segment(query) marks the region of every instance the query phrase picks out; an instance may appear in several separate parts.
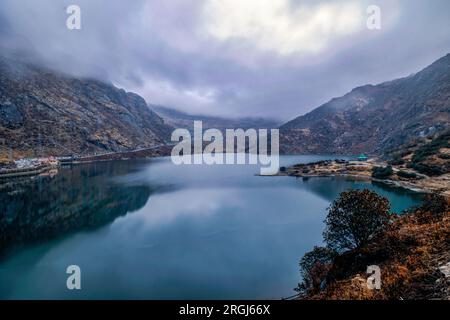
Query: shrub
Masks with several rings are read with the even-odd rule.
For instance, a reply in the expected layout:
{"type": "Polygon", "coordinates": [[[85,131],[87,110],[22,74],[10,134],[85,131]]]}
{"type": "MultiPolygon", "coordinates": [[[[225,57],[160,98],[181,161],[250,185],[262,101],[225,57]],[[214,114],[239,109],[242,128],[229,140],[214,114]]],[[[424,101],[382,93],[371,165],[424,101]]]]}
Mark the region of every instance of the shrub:
{"type": "Polygon", "coordinates": [[[364,190],[351,190],[341,193],[338,199],[334,201],[330,207],[325,222],[326,228],[323,234],[328,247],[339,252],[361,247],[367,244],[384,229],[390,219],[389,211],[390,207],[389,201],[385,198],[372,191],[366,189],[364,190]]]}
{"type": "Polygon", "coordinates": [[[303,280],[296,289],[300,294],[315,294],[325,287],[327,274],[337,253],[331,249],[324,247],[316,247],[312,250],[304,255],[300,262],[300,272],[303,280]]]}
{"type": "Polygon", "coordinates": [[[401,152],[400,155],[401,158],[405,157],[411,154],[413,151],[409,150],[405,150],[401,152]]]}
{"type": "Polygon", "coordinates": [[[418,150],[416,150],[412,158],[412,162],[415,163],[419,163],[423,161],[430,156],[434,155],[438,153],[439,149],[443,148],[447,148],[450,147],[450,145],[448,141],[450,138],[450,131],[446,132],[445,132],[430,142],[426,144],[421,146],[418,150]]]}
{"type": "Polygon", "coordinates": [[[435,218],[439,218],[443,217],[446,212],[450,211],[450,206],[448,201],[445,197],[440,194],[436,193],[431,193],[433,194],[427,194],[424,198],[422,205],[419,207],[419,211],[427,213],[429,213],[435,218]]]}
{"type": "Polygon", "coordinates": [[[438,166],[425,164],[421,163],[412,163],[410,167],[423,174],[430,176],[438,176],[444,174],[445,172],[442,168],[438,166]]]}
{"type": "Polygon", "coordinates": [[[405,161],[401,158],[395,158],[388,162],[391,165],[404,165],[405,163],[405,161]]]}
{"type": "Polygon", "coordinates": [[[389,177],[393,174],[393,170],[391,166],[386,166],[388,167],[374,167],[372,170],[372,177],[379,179],[385,179],[389,177]]]}
{"type": "Polygon", "coordinates": [[[409,172],[401,170],[398,173],[397,171],[397,175],[400,177],[408,179],[413,179],[417,178],[417,174],[413,173],[414,172],[409,172]]]}

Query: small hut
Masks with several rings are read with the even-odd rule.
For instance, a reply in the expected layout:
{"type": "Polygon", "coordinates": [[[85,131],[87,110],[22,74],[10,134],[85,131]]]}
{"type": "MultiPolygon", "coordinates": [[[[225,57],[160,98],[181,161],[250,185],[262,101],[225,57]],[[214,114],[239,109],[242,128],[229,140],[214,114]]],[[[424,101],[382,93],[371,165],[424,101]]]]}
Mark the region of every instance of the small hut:
{"type": "Polygon", "coordinates": [[[368,160],[368,157],[364,154],[360,154],[358,157],[358,161],[359,161],[363,162],[368,160]]]}

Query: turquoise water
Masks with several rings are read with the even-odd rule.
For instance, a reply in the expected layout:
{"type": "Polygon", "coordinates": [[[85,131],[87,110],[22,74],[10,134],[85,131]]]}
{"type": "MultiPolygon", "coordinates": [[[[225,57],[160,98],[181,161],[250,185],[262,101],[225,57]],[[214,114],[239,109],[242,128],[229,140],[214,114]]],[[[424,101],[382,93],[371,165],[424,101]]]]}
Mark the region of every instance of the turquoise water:
{"type": "MultiPolygon", "coordinates": [[[[313,178],[305,180],[288,177],[259,177],[259,167],[249,165],[175,166],[166,158],[148,160],[135,160],[87,164],[62,169],[55,177],[39,177],[27,182],[0,185],[0,299],[106,299],[277,299],[295,294],[293,290],[299,280],[298,263],[303,254],[315,245],[320,245],[326,209],[341,191],[351,188],[370,188],[390,199],[394,211],[399,212],[419,202],[418,194],[361,181],[357,182],[341,178],[313,178]],[[66,286],[66,267],[77,264],[81,269],[81,290],[68,290],[66,286]]],[[[283,156],[281,166],[329,158],[315,156],[283,156]]]]}

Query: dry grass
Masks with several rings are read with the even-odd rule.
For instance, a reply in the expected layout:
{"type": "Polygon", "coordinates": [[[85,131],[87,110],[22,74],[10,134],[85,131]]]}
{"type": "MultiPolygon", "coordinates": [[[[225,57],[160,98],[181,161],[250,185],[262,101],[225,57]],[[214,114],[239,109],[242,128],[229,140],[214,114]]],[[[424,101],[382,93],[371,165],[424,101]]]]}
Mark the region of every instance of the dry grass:
{"type": "Polygon", "coordinates": [[[309,299],[409,299],[448,299],[450,296],[449,281],[438,268],[450,261],[450,210],[438,215],[418,210],[414,212],[394,219],[387,231],[370,245],[365,248],[345,253],[334,260],[328,275],[328,286],[319,294],[309,297],[309,299]],[[366,267],[374,264],[381,268],[382,285],[380,290],[369,290],[366,282],[367,276],[366,267]]]}

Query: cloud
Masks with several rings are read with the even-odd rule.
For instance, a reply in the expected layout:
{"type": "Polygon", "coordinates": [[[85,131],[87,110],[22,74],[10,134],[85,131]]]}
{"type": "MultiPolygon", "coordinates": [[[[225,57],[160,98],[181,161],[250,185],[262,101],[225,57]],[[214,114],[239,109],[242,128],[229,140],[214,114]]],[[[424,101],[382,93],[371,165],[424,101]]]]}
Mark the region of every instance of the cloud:
{"type": "Polygon", "coordinates": [[[262,50],[272,50],[280,54],[305,53],[319,53],[324,50],[332,39],[350,35],[360,31],[364,28],[365,12],[363,2],[357,0],[337,2],[318,2],[292,6],[288,0],[214,0],[207,2],[203,11],[207,32],[221,41],[226,41],[231,39],[249,41],[262,50]]]}
{"type": "Polygon", "coordinates": [[[356,86],[389,80],[415,72],[450,51],[450,32],[448,16],[450,4],[447,0],[434,0],[432,5],[422,0],[289,0],[146,0],[123,1],[115,0],[61,0],[3,0],[0,4],[0,44],[3,54],[18,56],[18,52],[29,59],[77,76],[97,77],[140,94],[150,103],[170,106],[187,112],[234,116],[269,116],[287,120],[306,112],[335,96],[342,95],[356,86]],[[382,30],[373,31],[366,29],[366,7],[371,4],[379,5],[382,11],[382,30]],[[67,16],[65,9],[69,4],[79,4],[82,15],[82,30],[67,30],[65,23],[67,16]]]}

